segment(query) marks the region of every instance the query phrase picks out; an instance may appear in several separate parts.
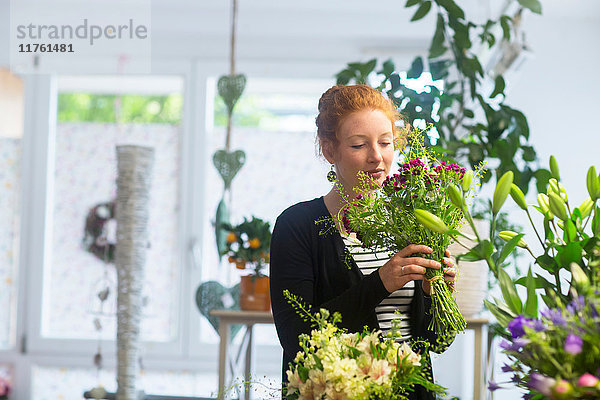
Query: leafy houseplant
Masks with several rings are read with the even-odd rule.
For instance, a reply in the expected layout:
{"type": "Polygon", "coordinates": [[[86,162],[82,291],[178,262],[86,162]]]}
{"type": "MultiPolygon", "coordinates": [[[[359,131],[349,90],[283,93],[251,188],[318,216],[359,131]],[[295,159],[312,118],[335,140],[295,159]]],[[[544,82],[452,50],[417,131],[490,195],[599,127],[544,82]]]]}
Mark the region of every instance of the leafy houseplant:
{"type": "MultiPolygon", "coordinates": [[[[501,69],[494,69],[487,72],[479,55],[482,51],[493,50],[508,46],[518,52],[525,46],[519,42],[519,20],[524,8],[540,14],[541,6],[539,0],[513,0],[508,3],[506,10],[522,7],[512,16],[504,15],[481,24],[469,20],[461,7],[452,0],[407,0],[405,8],[416,7],[416,11],[411,21],[420,20],[431,12],[435,12],[437,21],[426,60],[416,56],[405,76],[410,79],[419,78],[427,68],[433,81],[443,80],[443,88],[428,84],[425,91],[418,92],[408,87],[397,71],[396,66],[390,59],[380,64],[376,58],[366,62],[352,62],[336,75],[338,84],[360,83],[371,84],[395,102],[410,125],[415,126],[433,124],[439,136],[438,151],[442,151],[458,163],[474,167],[484,160],[497,161],[496,171],[499,176],[508,171],[513,171],[515,184],[526,194],[531,180],[534,176],[539,190],[543,190],[550,176],[549,170],[535,168],[536,152],[528,142],[529,130],[527,120],[522,112],[504,103],[505,80],[501,69]]],[[[487,182],[493,175],[485,174],[481,182],[487,182]]]]}
{"type": "Polygon", "coordinates": [[[270,256],[269,252],[271,237],[270,223],[253,216],[251,220],[245,218],[243,222],[237,225],[223,224],[223,229],[228,232],[226,238],[226,245],[222,255],[228,255],[228,260],[241,270],[249,270],[250,274],[241,277],[240,294],[240,307],[244,310],[257,310],[266,311],[270,309],[269,278],[263,274],[262,270],[268,265],[270,256]]]}
{"type": "MultiPolygon", "coordinates": [[[[475,230],[477,244],[465,254],[458,257],[469,260],[485,260],[499,282],[503,298],[486,304],[504,330],[503,335],[508,340],[501,345],[514,363],[502,369],[513,372],[513,382],[530,390],[532,398],[599,398],[600,352],[597,345],[600,329],[600,232],[600,177],[593,166],[589,168],[586,179],[589,196],[577,207],[573,207],[565,188],[561,183],[558,165],[553,155],[550,159],[550,168],[552,175],[547,190],[538,194],[538,205],[528,205],[522,192],[513,182],[513,174],[509,171],[499,179],[493,196],[491,236],[495,235],[496,217],[509,194],[530,220],[544,253],[536,256],[520,233],[505,231],[497,233],[507,244],[496,250],[491,238],[484,238],[475,230]],[[535,275],[530,267],[526,275],[511,279],[502,266],[502,261],[518,247],[525,249],[532,257],[539,268],[535,275]],[[543,227],[536,227],[530,215],[530,207],[543,215],[543,227]],[[546,310],[538,310],[538,291],[546,306],[546,310]],[[517,289],[518,285],[525,288],[526,296],[522,299],[517,289]]],[[[440,229],[460,240],[460,233],[438,224],[431,229],[440,229]]],[[[468,213],[463,199],[459,196],[454,204],[468,213]]]]}

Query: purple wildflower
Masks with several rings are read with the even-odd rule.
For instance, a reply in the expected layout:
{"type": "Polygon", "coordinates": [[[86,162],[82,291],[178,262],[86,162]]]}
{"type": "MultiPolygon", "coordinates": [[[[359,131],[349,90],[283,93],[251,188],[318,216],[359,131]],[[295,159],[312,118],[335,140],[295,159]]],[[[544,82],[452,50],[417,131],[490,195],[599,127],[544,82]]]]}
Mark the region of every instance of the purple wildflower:
{"type": "Polygon", "coordinates": [[[583,309],[585,305],[585,301],[583,296],[582,295],[575,298],[568,306],[567,304],[567,309],[571,314],[575,314],[583,309]]]}
{"type": "Polygon", "coordinates": [[[574,355],[579,354],[582,350],[583,343],[583,339],[580,337],[574,334],[569,334],[566,339],[565,342],[564,347],[564,351],[570,354],[574,355]]]}
{"type": "Polygon", "coordinates": [[[533,389],[546,396],[551,396],[551,389],[554,385],[556,381],[552,378],[545,376],[536,372],[531,374],[529,383],[528,384],[529,388],[533,389]]]}
{"type": "Polygon", "coordinates": [[[519,315],[508,324],[508,330],[510,331],[513,338],[517,338],[523,336],[525,333],[524,326],[533,327],[532,320],[528,319],[521,315],[519,315]]]}
{"type": "Polygon", "coordinates": [[[547,309],[549,310],[541,311],[541,315],[545,318],[549,320],[555,325],[561,326],[565,326],[568,324],[567,323],[565,319],[562,315],[562,313],[560,309],[547,309]]]}
{"type": "Polygon", "coordinates": [[[488,383],[488,389],[491,393],[492,392],[498,389],[502,389],[503,387],[499,385],[499,384],[492,380],[491,379],[488,383]]]}
{"type": "Polygon", "coordinates": [[[511,343],[505,340],[504,340],[500,343],[500,347],[505,350],[509,351],[513,351],[517,352],[523,347],[530,343],[530,340],[526,339],[519,338],[515,338],[511,343]]]}
{"type": "Polygon", "coordinates": [[[506,373],[507,372],[511,372],[513,371],[513,367],[505,363],[501,368],[501,371],[506,373]]]}

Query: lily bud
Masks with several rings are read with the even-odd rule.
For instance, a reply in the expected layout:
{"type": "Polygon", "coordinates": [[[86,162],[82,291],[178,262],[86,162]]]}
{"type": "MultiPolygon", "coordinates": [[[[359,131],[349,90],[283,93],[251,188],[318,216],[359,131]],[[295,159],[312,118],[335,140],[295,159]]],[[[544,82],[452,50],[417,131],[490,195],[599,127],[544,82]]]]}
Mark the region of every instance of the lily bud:
{"type": "Polygon", "coordinates": [[[593,207],[595,202],[589,197],[582,202],[582,204],[578,207],[581,213],[582,217],[582,218],[586,218],[590,213],[593,207]]]}
{"type": "Polygon", "coordinates": [[[512,171],[508,171],[499,179],[493,196],[492,209],[493,214],[496,215],[504,203],[510,191],[513,181],[514,175],[512,171]]]}
{"type": "Polygon", "coordinates": [[[565,206],[563,199],[558,195],[554,193],[549,193],[549,206],[552,213],[556,215],[560,220],[567,221],[569,218],[565,206]]]}
{"type": "Polygon", "coordinates": [[[527,209],[527,205],[525,201],[523,192],[521,190],[517,185],[513,184],[512,183],[510,194],[513,199],[518,206],[522,209],[525,210],[527,209]]]}
{"type": "Polygon", "coordinates": [[[548,194],[553,193],[560,195],[560,190],[559,185],[557,180],[553,178],[551,178],[548,183],[549,183],[548,190],[548,194]]]}
{"type": "Polygon", "coordinates": [[[550,220],[554,218],[554,214],[550,211],[549,204],[549,199],[547,195],[543,193],[539,193],[537,199],[538,199],[538,203],[541,209],[544,214],[548,214],[550,220]]]}
{"type": "Polygon", "coordinates": [[[418,222],[427,228],[436,232],[444,234],[450,230],[441,219],[435,215],[425,210],[419,209],[415,209],[414,213],[416,218],[418,222]]]}
{"type": "Polygon", "coordinates": [[[572,277],[572,281],[575,282],[577,289],[583,289],[584,291],[589,287],[590,283],[588,276],[584,272],[579,265],[573,262],[570,266],[572,277]]]}
{"type": "Polygon", "coordinates": [[[587,176],[586,182],[588,191],[592,200],[597,200],[600,196],[600,183],[596,173],[596,170],[594,166],[591,166],[588,171],[587,176]]]}
{"type": "Polygon", "coordinates": [[[564,224],[561,220],[557,220],[557,222],[556,223],[559,228],[564,231],[564,224]]]}
{"type": "MultiPolygon", "coordinates": [[[[514,237],[518,235],[516,232],[510,231],[500,231],[498,235],[501,239],[507,242],[514,238],[514,237]]],[[[517,245],[518,247],[525,248],[527,247],[527,243],[521,238],[518,242],[517,245]]]]}
{"type": "Polygon", "coordinates": [[[462,181],[461,185],[462,189],[465,194],[470,189],[473,177],[473,173],[471,170],[467,170],[464,175],[462,181]]]}
{"type": "Polygon", "coordinates": [[[448,186],[447,191],[449,197],[452,204],[456,206],[457,208],[462,209],[464,204],[462,196],[460,192],[457,187],[452,184],[448,186]]]}
{"type": "Polygon", "coordinates": [[[550,158],[549,164],[551,173],[554,179],[555,178],[556,180],[560,180],[558,164],[554,155],[551,155],[550,158]]]}

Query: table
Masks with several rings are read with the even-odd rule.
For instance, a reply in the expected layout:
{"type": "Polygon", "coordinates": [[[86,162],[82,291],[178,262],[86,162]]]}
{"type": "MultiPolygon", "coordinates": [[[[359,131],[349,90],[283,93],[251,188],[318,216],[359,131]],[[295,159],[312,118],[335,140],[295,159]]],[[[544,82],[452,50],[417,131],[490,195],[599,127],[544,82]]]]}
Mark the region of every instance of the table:
{"type": "Polygon", "coordinates": [[[244,311],[222,310],[214,310],[209,313],[219,319],[219,333],[220,339],[219,352],[218,383],[218,398],[223,400],[225,386],[226,372],[226,367],[229,362],[233,377],[241,354],[245,349],[244,362],[244,380],[246,388],[244,395],[245,400],[249,400],[250,392],[248,383],[251,377],[252,361],[252,338],[253,326],[256,324],[273,324],[273,317],[271,311],[244,311]],[[228,353],[230,338],[230,326],[234,324],[243,324],[246,328],[242,342],[235,360],[231,360],[228,353]]]}
{"type": "MultiPolygon", "coordinates": [[[[252,332],[254,324],[273,324],[273,317],[271,312],[253,311],[214,310],[209,313],[219,319],[219,329],[220,343],[219,347],[218,392],[218,398],[223,400],[224,396],[227,363],[229,362],[232,375],[235,375],[235,364],[239,364],[241,354],[245,349],[244,362],[244,380],[247,384],[250,379],[252,363],[252,332]],[[230,327],[233,324],[242,324],[247,327],[235,361],[229,358],[230,327]]],[[[474,343],[474,372],[473,381],[474,385],[473,400],[482,400],[486,399],[487,387],[485,377],[489,354],[488,327],[489,320],[482,318],[466,318],[467,325],[466,329],[473,330],[475,334],[474,343]]],[[[250,390],[245,390],[244,396],[245,400],[249,400],[250,390]]]]}
{"type": "Polygon", "coordinates": [[[473,400],[486,400],[487,384],[485,374],[487,367],[490,348],[490,343],[488,339],[488,327],[489,321],[484,318],[466,318],[467,325],[466,329],[473,330],[475,335],[474,340],[474,365],[473,388],[473,400]]]}

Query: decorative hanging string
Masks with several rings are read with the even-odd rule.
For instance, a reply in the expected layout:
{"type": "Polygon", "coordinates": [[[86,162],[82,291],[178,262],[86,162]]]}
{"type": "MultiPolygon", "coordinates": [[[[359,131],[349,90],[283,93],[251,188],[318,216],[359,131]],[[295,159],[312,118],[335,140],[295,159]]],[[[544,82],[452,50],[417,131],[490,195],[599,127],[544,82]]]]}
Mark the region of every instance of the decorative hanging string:
{"type": "MultiPolygon", "coordinates": [[[[231,24],[230,47],[230,77],[234,78],[235,72],[235,53],[236,35],[237,13],[237,0],[232,0],[232,13],[231,24]]],[[[225,149],[228,153],[230,150],[230,142],[232,121],[233,107],[232,105],[231,110],[228,110],[228,116],[225,149]]]]}

